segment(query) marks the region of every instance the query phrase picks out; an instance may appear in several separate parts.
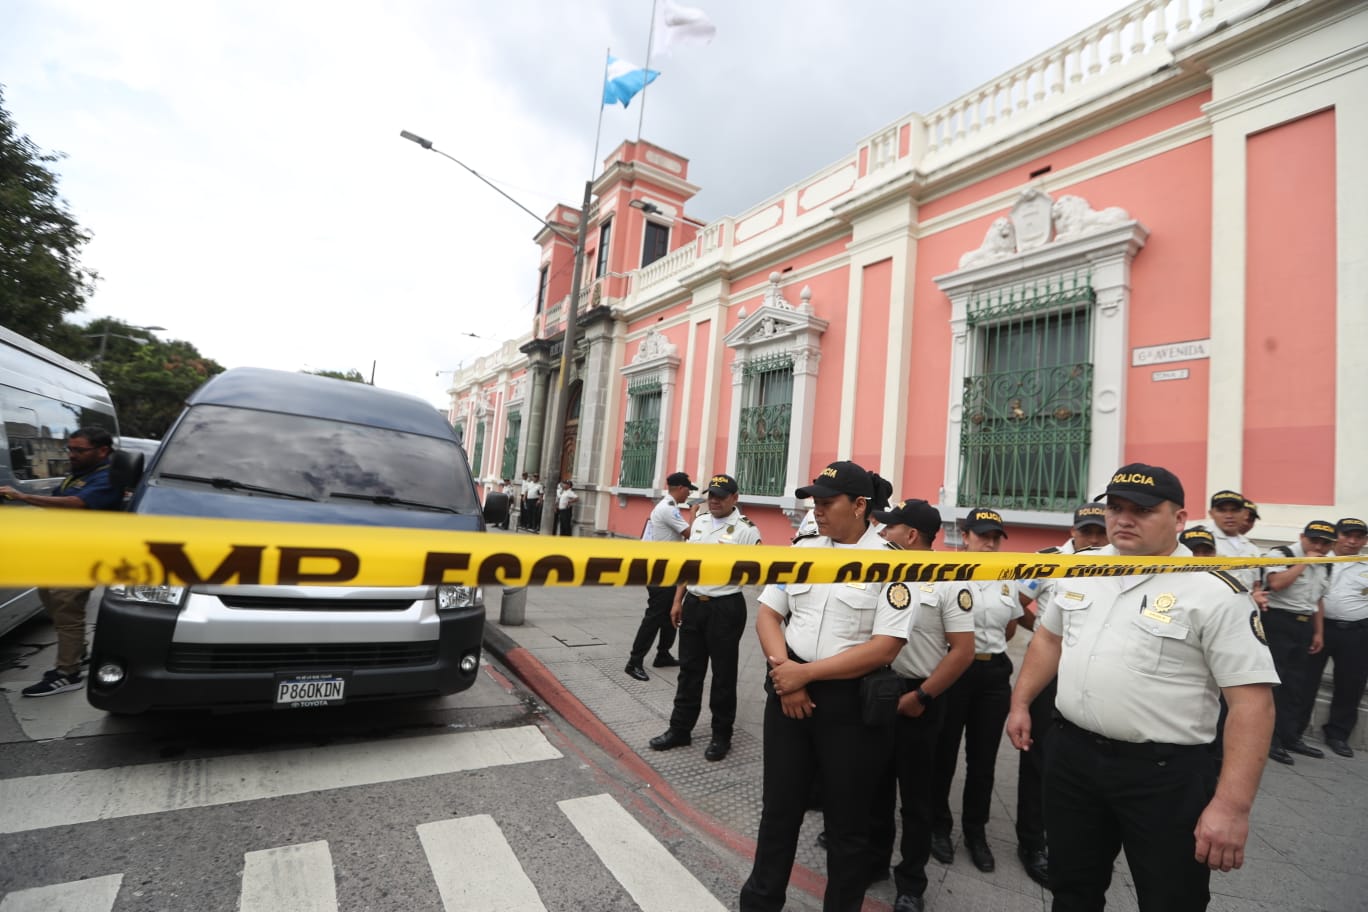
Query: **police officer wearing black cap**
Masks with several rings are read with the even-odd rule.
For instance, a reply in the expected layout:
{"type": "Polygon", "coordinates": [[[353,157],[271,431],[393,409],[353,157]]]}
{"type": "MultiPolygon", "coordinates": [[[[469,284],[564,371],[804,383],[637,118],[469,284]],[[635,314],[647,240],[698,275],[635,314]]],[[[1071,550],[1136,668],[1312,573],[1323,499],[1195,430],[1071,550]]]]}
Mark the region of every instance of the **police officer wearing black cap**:
{"type": "MultiPolygon", "coordinates": [[[[1017,855],[1029,877],[1041,885],[1048,886],[1048,856],[1042,794],[1043,761],[1041,752],[1020,752],[1018,759],[1018,782],[1016,832],[1018,842],[1017,855]]],[[[1090,503],[1079,506],[1075,511],[1069,539],[1057,547],[1043,549],[1041,553],[1076,554],[1107,545],[1105,510],[1100,504],[1090,503]]],[[[1053,580],[1018,580],[1018,590],[1023,601],[1036,600],[1035,614],[1029,611],[1021,618],[1021,625],[1034,631],[1035,621],[1053,591],[1053,580]]],[[[1030,706],[1033,730],[1037,739],[1043,742],[1053,721],[1056,683],[1052,680],[1030,706]]]]}
{"type": "MultiPolygon", "coordinates": [[[[894,812],[896,798],[901,795],[901,822],[900,861],[893,871],[896,890],[894,912],[922,912],[928,880],[925,869],[930,853],[930,831],[932,820],[932,767],[945,704],[940,698],[974,661],[974,615],[959,608],[954,590],[932,583],[907,586],[914,614],[907,642],[891,665],[902,680],[903,692],[895,722],[894,750],[880,779],[871,820],[871,845],[874,858],[870,879],[880,879],[891,863],[895,831],[894,812]]],[[[923,499],[908,499],[885,511],[875,511],[872,517],[883,525],[878,534],[904,550],[930,551],[941,526],[940,512],[923,499]]]]}
{"type": "MultiPolygon", "coordinates": [[[[1347,742],[1357,722],[1358,710],[1368,684],[1368,560],[1333,563],[1329,590],[1324,597],[1325,617],[1324,650],[1312,656],[1312,680],[1320,682],[1328,659],[1333,658],[1333,692],[1328,714],[1322,730],[1327,747],[1340,757],[1351,758],[1354,752],[1347,742]]],[[[1338,557],[1351,557],[1360,554],[1368,540],[1368,524],[1361,518],[1345,517],[1336,522],[1337,538],[1332,551],[1338,557]]]]}
{"type": "MultiPolygon", "coordinates": [[[[972,862],[981,871],[992,872],[996,863],[985,833],[991,807],[995,764],[1010,701],[1012,664],[1005,651],[1023,613],[1014,582],[989,580],[941,584],[940,597],[951,599],[959,610],[974,617],[975,657],[969,668],[945,695],[945,718],[938,739],[933,773],[933,820],[930,853],[945,864],[953,861],[953,816],[949,804],[949,794],[963,738],[965,760],[961,828],[972,862]]],[[[1006,534],[1000,513],[980,506],[960,522],[967,552],[997,552],[1006,534]]]]}
{"type": "MultiPolygon", "coordinates": [[[[767,585],[761,594],[755,629],[770,666],[764,715],[763,797],[753,869],[740,893],[741,912],[782,910],[805,811],[814,782],[821,784],[827,842],[827,884],[823,909],[832,912],[860,909],[869,876],[869,817],[876,778],[871,773],[892,750],[893,725],[866,725],[862,717],[859,678],[893,661],[907,640],[912,599],[907,583],[850,582],[838,584],[767,585]]],[[[869,525],[870,501],[876,497],[881,479],[851,461],[830,463],[809,486],[797,490],[797,498],[813,497],[819,535],[799,539],[794,548],[882,549],[890,547],[869,525]]]]}
{"type": "MultiPolygon", "coordinates": [[[[644,658],[658,635],[659,639],[654,667],[671,667],[680,664],[669,651],[676,639],[676,628],[669,618],[674,599],[675,586],[647,586],[647,607],[634,639],[624,673],[640,681],[646,681],[650,679],[643,666],[644,658]]],[[[680,505],[687,501],[690,491],[698,490],[687,473],[681,471],[670,474],[666,479],[667,493],[654,507],[647,521],[642,541],[682,541],[687,537],[690,525],[681,512],[680,505]]]]}
{"type": "Polygon", "coordinates": [[[1202,526],[1194,526],[1183,531],[1179,536],[1179,543],[1187,547],[1194,557],[1216,557],[1215,539],[1211,531],[1202,526]]]}
{"type": "MultiPolygon", "coordinates": [[[[704,755],[706,760],[715,762],[724,759],[730,749],[737,704],[736,691],[740,640],[746,624],[747,608],[745,597],[738,585],[679,585],[669,617],[679,632],[679,673],[674,704],[668,730],[648,742],[652,750],[665,750],[691,744],[691,732],[701,713],[704,679],[711,662],[712,680],[709,703],[712,719],[712,737],[704,755]]],[[[689,539],[690,543],[753,545],[762,543],[758,530],[738,509],[739,488],[735,478],[726,474],[713,474],[706,490],[707,511],[694,520],[689,539]]]]}
{"type": "MultiPolygon", "coordinates": [[[[1276,722],[1269,758],[1291,766],[1293,753],[1312,758],[1323,758],[1323,751],[1305,743],[1302,736],[1319,683],[1319,677],[1312,679],[1314,664],[1311,658],[1323,649],[1324,619],[1323,597],[1329,588],[1331,564],[1313,565],[1303,563],[1284,567],[1265,567],[1265,582],[1269,595],[1263,621],[1277,673],[1282,683],[1274,691],[1276,722]]],[[[1334,524],[1318,519],[1307,524],[1298,542],[1288,546],[1277,546],[1266,553],[1268,557],[1324,556],[1337,538],[1334,524]]]]}
{"type": "MultiPolygon", "coordinates": [[[[1245,587],[1229,574],[1187,572],[1075,578],[1059,581],[1040,618],[1013,694],[1007,733],[1018,750],[1043,749],[1033,738],[1029,703],[1058,673],[1057,720],[1046,745],[1044,786],[1050,848],[1049,870],[1054,912],[1103,909],[1117,854],[1124,847],[1141,912],[1180,912],[1207,908],[1210,870],[1228,871],[1242,866],[1250,812],[1271,740],[1274,712],[1271,687],[1277,680],[1257,609],[1245,587]],[[1218,717],[1217,690],[1224,691],[1230,708],[1219,780],[1211,748],[1218,717]]],[[[1190,557],[1177,538],[1187,518],[1182,483],[1166,468],[1136,463],[1118,469],[1105,491],[1109,545],[1097,555],[1190,557]]]]}

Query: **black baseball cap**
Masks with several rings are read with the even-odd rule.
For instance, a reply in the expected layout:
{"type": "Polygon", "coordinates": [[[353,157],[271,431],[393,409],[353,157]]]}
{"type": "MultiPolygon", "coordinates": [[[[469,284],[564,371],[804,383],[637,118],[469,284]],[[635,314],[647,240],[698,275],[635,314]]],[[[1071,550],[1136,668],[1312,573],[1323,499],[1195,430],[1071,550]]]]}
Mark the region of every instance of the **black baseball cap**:
{"type": "Polygon", "coordinates": [[[715,474],[710,478],[706,493],[723,497],[740,492],[735,478],[726,474],[715,474]]]}
{"type": "Polygon", "coordinates": [[[1336,525],[1324,520],[1316,520],[1308,523],[1302,532],[1306,537],[1328,541],[1334,541],[1338,536],[1336,525]]]}
{"type": "MultiPolygon", "coordinates": [[[[1121,467],[1114,473],[1104,493],[1093,499],[1098,502],[1109,496],[1116,496],[1144,507],[1152,507],[1164,501],[1170,501],[1181,507],[1185,505],[1185,495],[1180,480],[1166,468],[1140,463],[1132,463],[1121,467]]],[[[1243,498],[1236,495],[1242,503],[1243,498]]]]}
{"type": "Polygon", "coordinates": [[[1259,513],[1257,504],[1246,498],[1243,503],[1245,509],[1249,511],[1253,520],[1258,520],[1261,518],[1259,513]]]}
{"type": "Polygon", "coordinates": [[[1358,534],[1368,533],[1368,524],[1362,519],[1350,517],[1345,517],[1337,521],[1336,526],[1336,530],[1338,534],[1358,534]]]}
{"type": "Polygon", "coordinates": [[[827,498],[845,494],[855,497],[873,498],[874,492],[874,485],[869,472],[856,463],[848,461],[838,461],[830,464],[820,472],[810,485],[796,490],[795,494],[796,498],[827,498]]]}
{"type": "Polygon", "coordinates": [[[908,499],[899,502],[887,510],[871,512],[871,517],[878,522],[888,525],[906,525],[926,535],[928,539],[933,539],[940,529],[942,521],[939,511],[925,500],[919,499],[908,499]]]}
{"type": "Polygon", "coordinates": [[[1240,493],[1229,489],[1219,491],[1212,495],[1209,506],[1213,508],[1220,504],[1227,503],[1233,503],[1243,508],[1247,508],[1247,499],[1240,493]]]}
{"type": "Polygon", "coordinates": [[[1073,528],[1080,528],[1091,525],[1106,527],[1106,513],[1105,508],[1097,504],[1085,504],[1074,511],[1073,528]]]}
{"type": "Polygon", "coordinates": [[[683,471],[670,474],[666,480],[667,487],[682,486],[692,490],[698,490],[697,486],[691,482],[689,475],[683,471]]]}
{"type": "Polygon", "coordinates": [[[1190,548],[1195,544],[1202,545],[1215,549],[1215,541],[1213,533],[1204,527],[1196,526],[1181,533],[1178,540],[1182,544],[1190,548]]]}
{"type": "Polygon", "coordinates": [[[980,507],[973,510],[963,519],[959,521],[960,528],[964,531],[980,534],[995,531],[1001,533],[1004,539],[1008,537],[1000,514],[995,510],[980,507]]]}

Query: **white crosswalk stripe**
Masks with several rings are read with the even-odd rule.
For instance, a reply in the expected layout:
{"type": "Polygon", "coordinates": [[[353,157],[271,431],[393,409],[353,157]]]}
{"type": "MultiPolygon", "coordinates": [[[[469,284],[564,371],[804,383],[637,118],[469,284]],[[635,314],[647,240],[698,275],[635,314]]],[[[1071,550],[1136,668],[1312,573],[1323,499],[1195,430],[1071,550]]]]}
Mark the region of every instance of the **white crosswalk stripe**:
{"type": "Polygon", "coordinates": [[[8,893],[0,902],[0,912],[110,912],[116,900],[123,878],[122,873],[105,876],[38,887],[8,893]]]}
{"type": "Polygon", "coordinates": [[[612,874],[644,912],[672,912],[682,909],[698,912],[726,910],[690,872],[610,795],[598,795],[561,801],[558,805],[612,874]]]}
{"type": "Polygon", "coordinates": [[[245,853],[239,912],[335,912],[338,908],[332,858],[327,841],[317,841],[245,853]]]}
{"type": "Polygon", "coordinates": [[[480,910],[484,912],[545,912],[544,904],[494,819],[487,814],[420,824],[417,830],[440,893],[445,911],[480,910]]]}
{"type": "Polygon", "coordinates": [[[26,777],[0,780],[0,834],[100,820],[256,800],[558,758],[562,756],[534,725],[330,747],[325,751],[302,749],[26,777]],[[393,762],[396,755],[403,755],[403,764],[393,762]]]}

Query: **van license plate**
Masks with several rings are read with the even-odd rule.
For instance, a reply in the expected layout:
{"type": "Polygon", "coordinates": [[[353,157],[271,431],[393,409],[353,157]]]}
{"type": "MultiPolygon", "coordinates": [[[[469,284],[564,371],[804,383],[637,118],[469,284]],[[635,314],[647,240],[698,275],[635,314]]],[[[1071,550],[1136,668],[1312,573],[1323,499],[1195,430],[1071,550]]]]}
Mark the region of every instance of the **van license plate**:
{"type": "Polygon", "coordinates": [[[279,708],[302,708],[340,704],[345,702],[346,679],[335,675],[325,674],[295,675],[278,679],[275,705],[279,708]]]}

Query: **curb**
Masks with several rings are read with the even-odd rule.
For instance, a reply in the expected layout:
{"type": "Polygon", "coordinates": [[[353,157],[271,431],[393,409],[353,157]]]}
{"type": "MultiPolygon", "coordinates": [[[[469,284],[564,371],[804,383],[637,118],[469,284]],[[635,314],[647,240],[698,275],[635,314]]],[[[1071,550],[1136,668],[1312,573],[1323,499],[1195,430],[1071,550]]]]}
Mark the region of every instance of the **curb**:
{"type": "MultiPolygon", "coordinates": [[[[518,644],[493,622],[486,620],[484,630],[484,647],[508,667],[545,703],[656,794],[659,801],[671,811],[745,859],[754,860],[755,842],[737,834],[694,807],[675,792],[659,773],[560,682],[550,670],[528,650],[518,644]]],[[[821,900],[826,888],[826,878],[802,865],[794,864],[789,883],[821,900]]],[[[873,908],[888,908],[881,903],[873,908]]]]}

